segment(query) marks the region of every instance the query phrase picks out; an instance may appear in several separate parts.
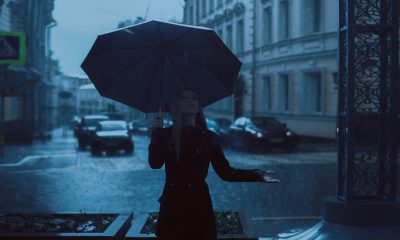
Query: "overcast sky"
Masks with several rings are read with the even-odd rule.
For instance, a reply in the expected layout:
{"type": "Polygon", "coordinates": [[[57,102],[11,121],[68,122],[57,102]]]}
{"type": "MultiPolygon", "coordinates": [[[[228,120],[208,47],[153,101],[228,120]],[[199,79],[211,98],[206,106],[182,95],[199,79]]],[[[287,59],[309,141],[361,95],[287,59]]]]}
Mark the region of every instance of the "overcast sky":
{"type": "Polygon", "coordinates": [[[97,35],[116,29],[119,22],[130,19],[133,20],[138,16],[145,17],[148,8],[147,20],[157,19],[164,20],[170,20],[174,18],[180,21],[183,16],[183,10],[184,0],[55,0],[55,8],[53,12],[53,17],[57,22],[57,26],[52,29],[51,46],[53,53],[53,58],[59,60],[62,72],[67,75],[83,75],[84,73],[80,67],[80,65],[93,43],[97,35]]]}

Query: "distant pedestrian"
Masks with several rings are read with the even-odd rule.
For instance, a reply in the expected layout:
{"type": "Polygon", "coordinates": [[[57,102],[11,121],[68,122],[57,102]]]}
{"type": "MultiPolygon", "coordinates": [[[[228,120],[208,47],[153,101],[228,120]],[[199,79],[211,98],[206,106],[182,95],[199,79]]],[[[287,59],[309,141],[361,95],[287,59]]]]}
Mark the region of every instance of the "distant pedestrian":
{"type": "Polygon", "coordinates": [[[217,238],[216,224],[209,190],[205,181],[210,163],[219,177],[226,181],[235,182],[258,182],[279,183],[280,181],[269,176],[274,172],[257,169],[248,170],[234,168],[230,166],[220,146],[218,136],[207,128],[204,116],[196,92],[189,90],[184,90],[178,94],[169,107],[169,112],[173,123],[171,127],[163,128],[163,119],[159,117],[152,121],[152,137],[149,146],[149,165],[154,169],[160,168],[165,164],[166,179],[162,195],[159,200],[160,208],[156,231],[156,235],[161,239],[194,239],[211,240],[217,238]]]}

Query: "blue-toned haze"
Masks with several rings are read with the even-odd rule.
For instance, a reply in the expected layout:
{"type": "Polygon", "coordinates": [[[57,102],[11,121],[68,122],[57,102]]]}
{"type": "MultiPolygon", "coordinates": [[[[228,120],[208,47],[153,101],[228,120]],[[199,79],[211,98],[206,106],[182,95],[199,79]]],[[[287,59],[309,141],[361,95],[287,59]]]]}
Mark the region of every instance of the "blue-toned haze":
{"type": "Polygon", "coordinates": [[[53,58],[59,60],[62,73],[69,75],[80,75],[85,74],[80,67],[80,65],[95,40],[97,35],[107,32],[115,30],[119,22],[127,20],[134,20],[138,16],[143,17],[147,14],[147,20],[157,19],[162,20],[169,20],[174,19],[180,21],[183,16],[183,0],[56,0],[53,15],[58,25],[52,29],[51,47],[53,52],[53,58]]]}

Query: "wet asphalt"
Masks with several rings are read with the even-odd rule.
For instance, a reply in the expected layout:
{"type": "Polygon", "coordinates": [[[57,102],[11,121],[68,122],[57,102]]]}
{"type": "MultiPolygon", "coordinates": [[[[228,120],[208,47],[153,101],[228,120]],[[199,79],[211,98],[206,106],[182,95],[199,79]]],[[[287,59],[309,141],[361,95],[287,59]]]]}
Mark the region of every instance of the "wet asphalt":
{"type": "MultiPolygon", "coordinates": [[[[162,189],[165,175],[163,169],[157,170],[150,169],[147,163],[147,146],[150,139],[146,136],[134,136],[135,152],[130,156],[122,154],[112,156],[92,157],[88,151],[77,151],[76,142],[71,133],[65,138],[56,130],[52,141],[45,143],[38,143],[36,149],[19,160],[4,161],[0,165],[0,212],[103,212],[143,212],[157,210],[159,206],[157,201],[162,189]]],[[[247,212],[252,219],[259,235],[265,235],[277,230],[270,223],[279,224],[280,219],[299,219],[298,224],[314,224],[323,214],[323,198],[336,194],[336,178],[337,172],[336,153],[330,144],[330,148],[312,152],[301,150],[289,153],[278,150],[267,153],[259,152],[250,154],[242,151],[226,149],[225,153],[232,166],[240,168],[258,168],[276,171],[275,177],[281,180],[281,184],[251,183],[231,183],[222,181],[211,168],[207,180],[215,209],[224,210],[238,210],[247,212]]],[[[17,150],[19,146],[12,146],[17,150]]]]}

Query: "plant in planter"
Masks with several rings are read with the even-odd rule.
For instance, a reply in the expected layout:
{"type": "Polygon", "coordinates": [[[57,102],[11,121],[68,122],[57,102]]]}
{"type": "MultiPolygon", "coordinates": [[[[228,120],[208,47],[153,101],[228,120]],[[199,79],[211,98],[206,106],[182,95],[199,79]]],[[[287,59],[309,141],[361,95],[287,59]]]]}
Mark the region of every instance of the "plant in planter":
{"type": "MultiPolygon", "coordinates": [[[[232,211],[214,211],[214,215],[216,220],[217,230],[218,235],[220,239],[228,238],[243,239],[258,239],[254,237],[254,231],[246,214],[242,212],[232,211]]],[[[126,239],[155,239],[155,231],[157,222],[158,212],[153,212],[139,214],[135,220],[133,225],[127,234],[126,239]]]]}
{"type": "Polygon", "coordinates": [[[21,239],[57,239],[66,238],[70,239],[86,237],[102,237],[102,239],[114,239],[117,237],[124,236],[131,224],[133,214],[90,214],[82,213],[78,214],[74,213],[50,214],[40,213],[6,213],[4,214],[0,214],[0,239],[8,239],[12,238],[21,239]]]}

